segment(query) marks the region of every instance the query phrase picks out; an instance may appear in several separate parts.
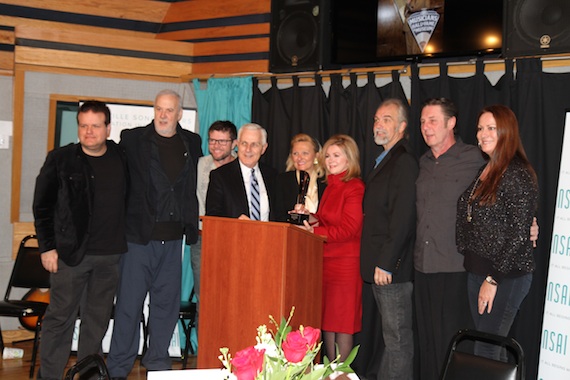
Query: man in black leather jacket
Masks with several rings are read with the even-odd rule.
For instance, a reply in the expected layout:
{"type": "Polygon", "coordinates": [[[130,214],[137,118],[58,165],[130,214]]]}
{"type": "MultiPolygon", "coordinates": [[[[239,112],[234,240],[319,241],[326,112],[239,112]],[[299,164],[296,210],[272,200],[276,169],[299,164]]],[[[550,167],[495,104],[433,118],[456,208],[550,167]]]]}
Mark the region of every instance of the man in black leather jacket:
{"type": "Polygon", "coordinates": [[[122,131],[120,144],[125,150],[127,157],[130,183],[126,216],[126,230],[128,251],[121,260],[121,277],[117,294],[113,333],[107,364],[111,378],[126,378],[131,370],[138,352],[140,331],[139,326],[141,312],[147,291],[150,297],[148,326],[150,334],[147,351],[141,362],[149,370],[164,370],[172,368],[168,349],[178,317],[180,302],[182,238],[184,234],[188,244],[196,242],[198,234],[198,204],[196,194],[196,171],[198,159],[202,154],[200,137],[196,134],[181,128],[178,122],[182,116],[182,106],[180,97],[175,91],[163,90],[156,96],[154,108],[154,120],[147,126],[122,131]]]}
{"type": "Polygon", "coordinates": [[[77,116],[79,143],[56,149],[49,153],[36,181],[33,209],[42,263],[45,269],[51,272],[51,292],[50,303],[43,321],[42,336],[40,345],[41,359],[38,379],[61,379],[71,351],[72,336],[79,309],[81,321],[77,360],[100,352],[102,340],[108,327],[119,276],[119,259],[127,249],[124,226],[124,217],[127,173],[125,157],[117,144],[107,139],[110,131],[110,111],[104,103],[96,101],[87,101],[80,106],[77,116]]]}

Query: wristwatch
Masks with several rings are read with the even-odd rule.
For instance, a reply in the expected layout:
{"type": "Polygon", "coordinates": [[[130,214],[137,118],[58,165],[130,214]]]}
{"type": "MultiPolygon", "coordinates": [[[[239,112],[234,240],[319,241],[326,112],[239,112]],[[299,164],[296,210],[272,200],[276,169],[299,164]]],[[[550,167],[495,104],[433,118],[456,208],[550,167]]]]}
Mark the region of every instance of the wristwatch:
{"type": "Polygon", "coordinates": [[[498,284],[491,275],[488,275],[485,279],[485,281],[494,286],[497,286],[498,284]]]}

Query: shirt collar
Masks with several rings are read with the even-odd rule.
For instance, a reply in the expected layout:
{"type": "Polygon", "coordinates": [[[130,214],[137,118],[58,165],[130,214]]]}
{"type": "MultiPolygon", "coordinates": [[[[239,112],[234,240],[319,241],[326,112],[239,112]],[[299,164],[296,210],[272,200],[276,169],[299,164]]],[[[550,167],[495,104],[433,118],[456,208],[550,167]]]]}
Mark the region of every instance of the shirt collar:
{"type": "MultiPolygon", "coordinates": [[[[461,137],[456,135],[455,138],[455,142],[446,152],[439,156],[440,157],[448,156],[451,157],[458,159],[463,151],[463,146],[467,145],[462,141],[461,137]]],[[[435,157],[432,152],[430,148],[426,153],[426,157],[431,158],[429,159],[435,160],[435,157]]]]}

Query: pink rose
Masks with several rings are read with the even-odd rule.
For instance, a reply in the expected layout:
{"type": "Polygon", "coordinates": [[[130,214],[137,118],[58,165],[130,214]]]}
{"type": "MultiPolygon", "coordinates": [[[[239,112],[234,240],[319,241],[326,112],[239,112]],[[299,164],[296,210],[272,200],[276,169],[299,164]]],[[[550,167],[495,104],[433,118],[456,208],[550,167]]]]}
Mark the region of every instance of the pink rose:
{"type": "Polygon", "coordinates": [[[302,361],[306,354],[308,350],[308,343],[306,338],[297,330],[288,334],[285,340],[282,344],[282,348],[285,356],[288,361],[292,363],[297,363],[302,361]]]}
{"type": "Polygon", "coordinates": [[[307,341],[308,346],[311,350],[315,348],[316,345],[319,341],[321,333],[320,329],[316,329],[312,327],[308,326],[305,326],[303,330],[303,335],[307,341]]]}
{"type": "Polygon", "coordinates": [[[234,358],[231,359],[231,364],[233,368],[232,373],[236,376],[238,380],[255,380],[256,376],[262,371],[265,349],[259,350],[252,346],[237,352],[234,358]]]}

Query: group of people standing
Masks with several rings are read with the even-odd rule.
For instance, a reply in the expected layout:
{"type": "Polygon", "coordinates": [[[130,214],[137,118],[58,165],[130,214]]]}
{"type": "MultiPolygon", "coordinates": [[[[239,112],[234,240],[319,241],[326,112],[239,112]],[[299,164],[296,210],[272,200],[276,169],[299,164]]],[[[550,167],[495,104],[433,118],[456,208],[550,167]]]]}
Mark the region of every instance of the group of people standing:
{"type": "MultiPolygon", "coordinates": [[[[306,209],[312,216],[304,225],[307,230],[327,237],[324,249],[323,286],[323,339],[327,355],[346,358],[354,344],[352,335],[357,333],[360,350],[354,367],[362,379],[414,379],[415,353],[419,353],[418,379],[439,379],[450,339],[460,329],[471,328],[504,336],[508,334],[517,312],[530,287],[534,265],[532,251],[539,229],[534,220],[538,205],[537,179],[522,147],[515,115],[509,108],[499,105],[484,108],[480,114],[476,131],[479,148],[465,144],[455,134],[458,112],[452,100],[441,98],[426,101],[421,112],[421,132],[429,149],[418,161],[407,141],[407,105],[396,99],[388,99],[379,106],[374,117],[374,142],[383,147],[372,171],[360,180],[358,147],[349,136],[335,135],[326,142],[320,154],[324,157],[326,177],[315,182],[310,206],[293,205],[293,192],[301,170],[309,171],[314,178],[319,155],[318,146],[306,135],[294,136],[291,145],[290,162],[300,161],[293,171],[279,175],[277,183],[287,184],[278,187],[276,196],[282,221],[288,212],[306,209]],[[301,167],[314,157],[314,165],[301,167]]],[[[475,343],[475,354],[506,361],[505,351],[492,345],[475,343]]]]}
{"type": "MultiPolygon", "coordinates": [[[[327,355],[346,358],[354,345],[353,334],[360,333],[357,372],[364,379],[412,379],[414,375],[414,352],[419,352],[421,379],[438,379],[448,342],[458,329],[469,327],[506,336],[530,285],[534,266],[530,228],[536,213],[538,195],[536,176],[525,155],[514,114],[505,106],[486,107],[480,115],[476,133],[481,149],[463,143],[454,133],[458,112],[451,101],[443,98],[426,101],[421,114],[421,132],[430,150],[418,160],[407,143],[407,105],[396,99],[385,100],[376,111],[373,127],[375,143],[384,147],[373,170],[362,179],[358,146],[349,135],[333,135],[322,147],[317,140],[303,133],[293,137],[285,174],[259,162],[267,147],[267,132],[259,124],[247,123],[238,130],[230,121],[215,121],[208,130],[209,156],[202,156],[199,136],[180,127],[182,112],[180,95],[166,89],[155,97],[155,118],[148,126],[122,131],[119,146],[109,140],[110,112],[104,103],[89,100],[81,105],[77,115],[79,143],[50,151],[37,179],[33,207],[43,266],[52,273],[51,300],[43,324],[39,379],[61,379],[69,357],[73,330],[78,314],[81,319],[78,360],[99,351],[114,306],[114,328],[107,363],[112,378],[127,378],[136,358],[139,345],[139,325],[144,299],[149,293],[148,346],[141,364],[151,371],[171,368],[168,346],[179,315],[182,236],[191,247],[196,294],[199,298],[201,241],[199,214],[265,221],[288,221],[292,212],[309,215],[301,227],[326,238],[323,263],[323,340],[327,355]],[[308,181],[302,205],[298,199],[299,181],[306,172],[308,181]],[[416,333],[420,348],[413,348],[416,333]]],[[[485,344],[475,347],[477,353],[503,359],[504,353],[485,344]]]]}
{"type": "Polygon", "coordinates": [[[141,317],[145,298],[149,293],[148,347],[141,363],[149,370],[159,370],[172,368],[168,350],[180,307],[181,259],[183,235],[188,243],[196,243],[198,235],[198,204],[196,196],[196,166],[202,153],[199,135],[183,129],[179,123],[183,113],[180,95],[170,89],[157,93],[154,104],[154,119],[149,125],[122,131],[119,146],[109,139],[111,115],[109,108],[100,101],[85,101],[79,108],[77,115],[79,143],[55,149],[49,153],[36,181],[33,208],[42,264],[51,274],[50,302],[43,321],[38,379],[61,379],[70,355],[73,331],[77,317],[81,319],[77,356],[78,360],[101,351],[101,344],[113,312],[114,325],[107,365],[112,378],[125,379],[131,370],[139,350],[141,317]]]}

